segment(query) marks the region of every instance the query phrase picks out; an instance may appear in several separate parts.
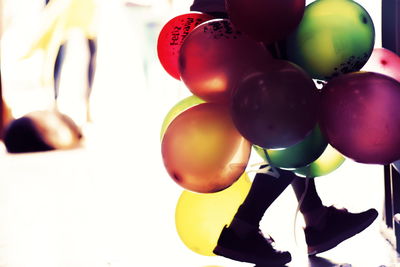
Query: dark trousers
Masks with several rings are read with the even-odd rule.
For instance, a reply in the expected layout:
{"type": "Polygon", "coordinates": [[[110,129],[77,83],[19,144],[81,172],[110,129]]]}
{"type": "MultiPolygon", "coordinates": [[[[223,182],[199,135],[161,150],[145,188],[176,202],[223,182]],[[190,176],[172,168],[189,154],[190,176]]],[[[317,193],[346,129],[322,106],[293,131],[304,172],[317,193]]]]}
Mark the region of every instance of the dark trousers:
{"type": "Polygon", "coordinates": [[[316,190],[314,180],[313,178],[301,178],[295,175],[293,172],[285,170],[279,170],[280,177],[276,178],[267,174],[258,173],[255,177],[248,195],[243,203],[239,208],[234,218],[238,218],[248,223],[253,224],[258,226],[265,212],[277,197],[286,189],[289,184],[291,184],[298,200],[300,200],[306,189],[306,179],[309,179],[307,191],[300,207],[300,211],[304,213],[311,211],[322,206],[322,202],[316,190]]]}

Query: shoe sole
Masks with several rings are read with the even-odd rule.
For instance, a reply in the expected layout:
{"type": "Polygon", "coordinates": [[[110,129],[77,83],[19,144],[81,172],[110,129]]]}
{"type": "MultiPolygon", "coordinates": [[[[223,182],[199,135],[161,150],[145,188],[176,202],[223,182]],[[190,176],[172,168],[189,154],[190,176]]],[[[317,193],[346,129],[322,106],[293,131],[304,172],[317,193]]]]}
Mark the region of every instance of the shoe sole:
{"type": "Polygon", "coordinates": [[[371,218],[358,226],[358,228],[353,229],[346,232],[345,232],[336,238],[323,243],[316,246],[309,246],[308,249],[308,255],[311,256],[324,252],[333,248],[340,244],[342,242],[349,238],[358,234],[364,230],[374,222],[378,215],[378,213],[376,213],[376,215],[371,217],[371,218]]]}
{"type": "Polygon", "coordinates": [[[280,266],[284,265],[290,262],[291,260],[291,256],[287,259],[269,259],[269,260],[264,258],[254,257],[244,254],[239,253],[236,251],[223,247],[219,246],[215,246],[217,247],[212,251],[217,255],[222,256],[236,261],[252,263],[257,264],[268,264],[267,266],[275,265],[280,266]]]}

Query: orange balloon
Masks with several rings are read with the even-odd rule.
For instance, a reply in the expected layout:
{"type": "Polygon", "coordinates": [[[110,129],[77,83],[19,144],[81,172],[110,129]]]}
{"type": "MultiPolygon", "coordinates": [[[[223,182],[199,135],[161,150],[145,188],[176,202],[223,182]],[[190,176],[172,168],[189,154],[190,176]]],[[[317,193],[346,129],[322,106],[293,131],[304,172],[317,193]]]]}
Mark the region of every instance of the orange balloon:
{"type": "Polygon", "coordinates": [[[228,187],[240,177],[247,166],[251,150],[251,144],[239,134],[233,123],[227,106],[214,103],[205,103],[193,107],[185,111],[176,117],[171,123],[164,135],[162,142],[162,157],[167,171],[174,181],[184,188],[195,192],[204,193],[218,192],[228,187]]]}

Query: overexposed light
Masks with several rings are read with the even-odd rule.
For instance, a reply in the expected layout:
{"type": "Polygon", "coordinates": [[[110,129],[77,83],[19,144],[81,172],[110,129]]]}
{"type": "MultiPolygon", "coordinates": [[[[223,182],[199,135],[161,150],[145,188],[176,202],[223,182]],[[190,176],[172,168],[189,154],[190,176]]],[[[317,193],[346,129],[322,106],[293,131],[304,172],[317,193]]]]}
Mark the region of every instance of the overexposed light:
{"type": "MultiPolygon", "coordinates": [[[[2,147],[0,186],[0,266],[15,267],[84,267],[171,266],[238,267],[246,265],[217,257],[209,258],[194,254],[181,243],[175,229],[174,213],[177,200],[182,190],[169,177],[164,168],[160,151],[159,132],[164,117],[171,106],[191,93],[182,83],[166,74],[157,58],[155,46],[158,31],[173,14],[187,12],[192,1],[185,0],[165,1],[159,0],[141,1],[142,7],[125,5],[128,1],[116,1],[100,0],[97,65],[91,100],[93,123],[87,127],[85,148],[71,151],[18,155],[6,155],[2,147]]],[[[33,110],[51,108],[53,104],[54,90],[51,85],[43,87],[39,78],[43,65],[43,54],[39,51],[29,59],[19,60],[26,39],[35,26],[43,1],[21,0],[4,0],[8,20],[2,42],[1,67],[5,100],[17,117],[33,110]]],[[[334,202],[355,208],[380,206],[380,167],[357,164],[347,160],[345,164],[330,176],[320,177],[320,181],[328,181],[319,188],[325,202],[329,204],[334,202]]],[[[81,33],[72,32],[67,47],[60,88],[60,109],[78,121],[83,120],[84,112],[82,96],[86,86],[86,67],[88,56],[87,46],[81,33]]],[[[292,195],[283,195],[270,210],[262,227],[272,232],[276,240],[291,240],[292,219],[297,203],[292,195]]],[[[379,1],[358,1],[364,4],[373,17],[378,31],[379,1]]],[[[250,163],[261,160],[252,152],[250,163]]]]}

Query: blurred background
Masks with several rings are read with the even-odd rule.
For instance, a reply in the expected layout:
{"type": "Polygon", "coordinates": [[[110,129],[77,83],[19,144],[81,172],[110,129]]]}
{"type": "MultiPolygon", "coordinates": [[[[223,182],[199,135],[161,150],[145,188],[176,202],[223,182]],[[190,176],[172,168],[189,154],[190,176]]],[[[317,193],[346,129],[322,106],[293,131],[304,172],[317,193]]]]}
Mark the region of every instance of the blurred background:
{"type": "MultiPolygon", "coordinates": [[[[19,118],[30,111],[54,108],[54,85],[51,77],[47,77],[49,59],[55,59],[58,49],[57,40],[66,39],[64,61],[59,80],[58,109],[73,119],[83,132],[83,143],[75,149],[36,153],[10,154],[2,147],[0,161],[0,267],[80,267],[172,266],[215,267],[252,266],[217,257],[208,257],[197,254],[185,247],[175,230],[175,208],[182,189],[170,179],[163,165],[160,150],[160,129],[164,117],[172,106],[190,94],[183,84],[169,76],[158,61],[156,47],[158,34],[164,24],[173,17],[188,11],[191,0],[116,0],[76,1],[75,9],[67,9],[74,0],[59,0],[50,2],[46,9],[44,0],[1,0],[1,76],[5,123],[12,118],[19,118]],[[85,99],[87,88],[87,66],[91,53],[87,43],[87,37],[97,41],[96,70],[88,106],[85,99]],[[90,10],[92,17],[78,25],[67,26],[59,30],[54,22],[61,18],[67,20],[81,15],[78,10],[90,10]],[[44,32],[48,33],[43,40],[37,40],[44,32]]],[[[347,160],[337,171],[318,179],[317,186],[325,204],[343,206],[352,211],[360,211],[373,207],[381,212],[379,219],[362,234],[323,255],[324,259],[316,263],[309,262],[304,253],[305,246],[301,230],[302,222],[300,217],[294,228],[294,220],[297,203],[290,188],[274,203],[262,221],[262,229],[273,236],[279,246],[294,252],[294,260],[291,266],[397,266],[397,255],[380,233],[382,219],[384,187],[382,166],[360,164],[347,160]]],[[[375,47],[381,47],[381,1],[358,0],[369,11],[377,30],[375,47]]],[[[252,155],[251,163],[261,161],[256,155],[252,155]]]]}

